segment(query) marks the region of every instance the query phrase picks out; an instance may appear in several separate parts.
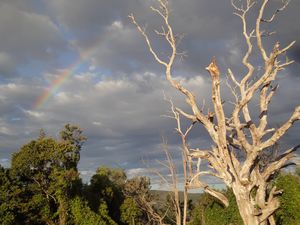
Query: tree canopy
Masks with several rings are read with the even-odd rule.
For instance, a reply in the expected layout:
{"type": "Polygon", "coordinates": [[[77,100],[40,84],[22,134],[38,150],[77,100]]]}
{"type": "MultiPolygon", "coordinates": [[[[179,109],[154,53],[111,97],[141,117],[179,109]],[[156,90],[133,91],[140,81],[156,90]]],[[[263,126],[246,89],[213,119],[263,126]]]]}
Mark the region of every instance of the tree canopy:
{"type": "MultiPolygon", "coordinates": [[[[160,197],[152,192],[150,178],[145,176],[128,178],[124,170],[120,168],[111,168],[101,165],[95,172],[88,184],[83,184],[79,176],[78,165],[82,145],[86,139],[78,126],[67,125],[61,133],[61,137],[57,139],[47,136],[43,131],[37,139],[28,142],[12,155],[11,168],[3,168],[0,164],[0,220],[2,225],[56,225],[116,225],[175,224],[176,218],[171,202],[174,197],[172,193],[168,193],[166,198],[160,197]]],[[[189,201],[188,214],[189,225],[242,224],[235,198],[231,189],[222,192],[229,200],[229,207],[225,209],[221,202],[207,194],[201,194],[196,205],[189,201]]],[[[284,191],[280,197],[281,207],[275,214],[277,225],[295,225],[300,223],[300,180],[299,172],[295,174],[287,173],[280,173],[273,184],[284,191]]],[[[183,204],[180,204],[181,210],[183,210],[183,204]]]]}

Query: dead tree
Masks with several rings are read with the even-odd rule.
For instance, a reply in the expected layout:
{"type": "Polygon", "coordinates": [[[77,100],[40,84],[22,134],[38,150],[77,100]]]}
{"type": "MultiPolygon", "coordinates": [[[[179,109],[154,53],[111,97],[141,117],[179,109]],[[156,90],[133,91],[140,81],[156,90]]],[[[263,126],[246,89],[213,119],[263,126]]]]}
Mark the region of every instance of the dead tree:
{"type": "Polygon", "coordinates": [[[150,179],[146,177],[135,177],[135,178],[128,180],[125,185],[124,190],[125,196],[133,199],[136,204],[139,208],[145,215],[145,219],[142,223],[149,225],[168,225],[163,222],[165,218],[166,214],[166,211],[163,215],[162,213],[158,212],[158,205],[159,203],[155,197],[150,193],[149,189],[150,183],[150,179]]]}
{"type": "MultiPolygon", "coordinates": [[[[168,205],[166,205],[166,209],[160,213],[156,213],[160,219],[158,222],[159,225],[168,225],[163,222],[166,218],[170,220],[177,225],[181,225],[184,217],[186,219],[186,212],[188,197],[186,188],[183,193],[184,207],[184,215],[182,215],[180,205],[180,192],[178,187],[180,182],[179,179],[174,161],[172,156],[169,150],[167,142],[164,137],[162,138],[163,142],[162,146],[163,152],[164,150],[166,160],[164,161],[156,160],[156,164],[164,170],[167,170],[167,174],[163,173],[160,169],[150,167],[147,165],[149,172],[150,172],[156,175],[160,178],[160,182],[163,186],[167,187],[170,194],[170,201],[168,205]],[[174,214],[175,219],[168,216],[169,212],[170,213],[174,214]]],[[[173,107],[173,104],[170,100],[170,102],[173,107]]],[[[186,176],[184,176],[184,177],[186,181],[186,176]]],[[[152,210],[154,210],[154,207],[152,207],[152,210]]],[[[175,111],[172,112],[175,113],[175,111]]],[[[174,118],[176,117],[171,117],[174,118]]]]}
{"type": "Polygon", "coordinates": [[[178,37],[174,32],[169,22],[170,11],[167,0],[157,0],[157,7],[151,7],[152,11],[162,18],[163,22],[161,31],[154,31],[166,40],[171,50],[170,54],[167,59],[163,59],[157,50],[153,48],[152,43],[145,30],[138,23],[133,15],[129,16],[132,22],[145,39],[150,52],[156,61],[164,67],[167,81],[175,88],[185,96],[192,113],[186,112],[179,108],[174,107],[174,115],[177,115],[177,123],[182,117],[190,120],[191,124],[198,123],[202,124],[212,139],[213,145],[211,149],[191,149],[187,141],[187,132],[180,132],[184,154],[183,158],[187,173],[189,178],[184,186],[188,189],[195,188],[201,188],[221,201],[224,205],[228,206],[228,201],[222,193],[212,189],[200,179],[202,175],[211,175],[219,178],[229,187],[233,189],[238,205],[239,210],[245,225],[275,224],[273,214],[280,205],[277,196],[281,191],[272,186],[270,190],[269,183],[272,175],[286,165],[289,159],[294,156],[294,152],[299,146],[287,150],[270,163],[263,169],[259,169],[260,154],[264,151],[278,142],[294,123],[300,119],[300,106],[296,107],[290,117],[277,128],[269,128],[268,123],[268,111],[269,105],[278,87],[274,83],[279,72],[292,63],[288,58],[283,62],[282,57],[296,42],[292,42],[284,47],[280,46],[279,42],[275,43],[272,50],[268,51],[263,42],[263,36],[270,35],[261,28],[261,23],[271,23],[279,12],[287,7],[289,0],[283,0],[283,6],[279,9],[268,19],[264,18],[264,12],[270,0],[263,0],[257,1],[251,0],[231,1],[235,14],[241,19],[243,36],[246,42],[246,51],[241,62],[246,67],[246,73],[237,76],[228,68],[228,76],[231,80],[230,88],[235,99],[234,107],[229,115],[225,115],[220,89],[221,83],[221,73],[214,58],[206,69],[211,77],[213,111],[206,113],[200,108],[193,93],[187,89],[178,81],[172,75],[175,60],[181,53],[177,50],[178,37]],[[249,110],[249,103],[255,95],[259,95],[259,117],[255,119],[249,110]],[[250,60],[254,53],[253,47],[258,49],[259,55],[262,60],[263,70],[257,70],[250,60]],[[249,30],[248,12],[254,10],[254,4],[258,4],[258,11],[253,30],[249,30]],[[207,160],[211,168],[207,171],[200,171],[201,160],[207,160]],[[237,152],[242,152],[245,156],[240,160],[237,156],[237,152]]]}

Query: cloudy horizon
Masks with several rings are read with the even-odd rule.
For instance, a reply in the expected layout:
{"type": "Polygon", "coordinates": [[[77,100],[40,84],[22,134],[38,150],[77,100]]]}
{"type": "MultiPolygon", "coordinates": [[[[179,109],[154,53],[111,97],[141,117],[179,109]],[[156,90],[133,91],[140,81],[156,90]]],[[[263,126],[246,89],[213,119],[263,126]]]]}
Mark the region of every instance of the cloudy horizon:
{"type": "MultiPolygon", "coordinates": [[[[143,163],[143,158],[151,165],[157,159],[163,159],[164,155],[161,146],[161,137],[165,135],[175,159],[180,158],[180,141],[174,130],[175,122],[163,116],[169,113],[169,105],[163,98],[163,93],[172,98],[175,104],[185,108],[184,98],[165,81],[163,70],[151,56],[142,37],[128,19],[129,13],[134,13],[138,21],[146,27],[155,46],[164,57],[168,50],[167,45],[155,37],[153,29],[161,25],[161,20],[150,11],[149,6],[155,1],[143,0],[51,0],[0,0],[0,9],[0,165],[8,167],[12,153],[16,151],[24,144],[37,137],[42,127],[49,136],[57,137],[61,129],[68,123],[80,126],[88,139],[81,153],[79,169],[86,182],[100,165],[124,168],[129,176],[144,174],[146,167],[143,163]]],[[[187,87],[193,90],[200,103],[204,98],[209,106],[210,80],[205,68],[215,55],[224,76],[228,67],[239,71],[245,47],[241,34],[241,23],[234,14],[230,1],[208,0],[172,0],[171,5],[172,9],[171,22],[177,33],[186,35],[178,48],[187,52],[188,57],[177,62],[174,73],[187,87]]],[[[296,39],[296,44],[286,55],[296,62],[278,76],[279,89],[271,105],[272,125],[277,126],[286,120],[299,103],[300,91],[300,17],[299,13],[300,1],[293,0],[284,12],[280,12],[274,23],[267,29],[276,30],[276,34],[266,41],[266,46],[271,47],[277,39],[283,46],[296,39]]],[[[299,143],[300,126],[297,122],[281,142],[283,148],[299,143]]],[[[192,135],[191,142],[196,145],[210,146],[210,141],[203,130],[198,126],[192,135]]],[[[273,0],[266,15],[271,15],[281,1],[273,0]]],[[[230,93],[223,84],[224,97],[229,98],[230,93]]]]}

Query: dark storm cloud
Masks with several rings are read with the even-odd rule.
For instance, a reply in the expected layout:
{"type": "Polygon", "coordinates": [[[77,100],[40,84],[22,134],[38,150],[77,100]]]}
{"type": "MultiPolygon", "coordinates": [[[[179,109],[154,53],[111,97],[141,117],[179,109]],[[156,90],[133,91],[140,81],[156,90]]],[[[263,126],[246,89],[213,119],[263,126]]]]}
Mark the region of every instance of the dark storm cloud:
{"type": "Polygon", "coordinates": [[[24,6],[25,2],[19,4],[19,1],[5,1],[0,3],[0,67],[0,73],[4,75],[16,74],[16,70],[14,68],[20,69],[20,67],[32,62],[47,63],[51,64],[51,60],[55,61],[59,54],[68,49],[67,43],[60,34],[59,30],[47,16],[37,13],[26,11],[24,6]]]}
{"type": "Polygon", "coordinates": [[[294,47],[293,48],[291,51],[291,55],[292,59],[293,59],[297,62],[299,62],[300,60],[300,43],[299,43],[294,47]]]}
{"type": "Polygon", "coordinates": [[[4,52],[1,52],[0,55],[0,76],[13,76],[16,72],[16,62],[12,59],[11,55],[8,54],[4,52]]]}
{"type": "MultiPolygon", "coordinates": [[[[78,0],[74,1],[68,0],[56,0],[48,3],[55,14],[58,22],[64,25],[70,33],[74,34],[79,48],[84,52],[91,47],[96,50],[91,56],[94,60],[95,65],[117,72],[130,73],[134,71],[152,70],[157,72],[161,70],[148,52],[142,38],[127,18],[130,13],[134,13],[141,25],[145,25],[154,46],[162,52],[162,57],[167,57],[168,47],[161,39],[155,36],[153,30],[160,27],[163,21],[148,8],[151,4],[155,5],[155,1],[131,0],[115,1],[78,0]]],[[[221,1],[217,0],[205,1],[190,0],[184,1],[175,0],[170,3],[172,11],[171,22],[176,33],[186,35],[179,48],[186,51],[188,56],[178,69],[184,70],[187,75],[202,72],[213,56],[217,56],[221,64],[225,67],[234,67],[236,62],[232,61],[233,58],[240,59],[244,51],[245,44],[241,34],[241,22],[237,16],[233,15],[233,9],[229,1],[221,1]]],[[[268,25],[266,29],[271,31],[276,30],[278,34],[273,38],[281,40],[285,44],[289,41],[299,38],[300,34],[297,22],[290,23],[297,20],[299,1],[292,1],[286,12],[279,13],[273,24],[268,25]]],[[[278,1],[270,2],[270,9],[265,13],[270,16],[279,5],[278,1]]],[[[272,38],[270,42],[266,42],[266,46],[271,48],[274,43],[272,38]]],[[[255,10],[250,14],[250,18],[255,15],[255,10]]]]}
{"type": "MultiPolygon", "coordinates": [[[[146,52],[146,48],[143,40],[129,20],[128,15],[133,12],[141,24],[146,26],[155,46],[167,57],[168,48],[162,40],[156,38],[153,32],[155,28],[160,27],[161,19],[153,14],[149,8],[151,2],[141,0],[137,1],[130,0],[122,1],[107,1],[103,2],[94,0],[82,1],[84,0],[69,1],[56,0],[49,3],[54,12],[58,14],[57,20],[66,27],[72,33],[76,35],[79,47],[83,52],[90,47],[98,49],[93,56],[97,66],[101,66],[114,71],[119,71],[127,72],[140,71],[144,69],[158,71],[159,68],[150,55],[146,52]]],[[[192,70],[199,72],[199,68],[204,67],[211,56],[218,54],[220,49],[226,48],[223,44],[225,39],[233,36],[232,32],[239,20],[233,20],[233,16],[230,10],[230,6],[224,2],[208,1],[191,1],[175,1],[171,6],[173,9],[173,14],[172,23],[176,32],[180,34],[188,34],[182,45],[182,49],[188,51],[189,56],[185,70],[190,66],[192,70]],[[225,20],[229,20],[227,27],[221,23],[225,20]],[[216,42],[222,40],[221,44],[216,42]]]]}
{"type": "Polygon", "coordinates": [[[295,61],[289,68],[290,72],[290,74],[294,76],[299,78],[300,76],[300,42],[298,41],[294,47],[290,50],[289,58],[295,61]]]}
{"type": "Polygon", "coordinates": [[[132,10],[139,11],[144,9],[145,1],[139,0],[127,0],[123,1],[115,0],[106,1],[90,0],[55,0],[46,2],[50,10],[52,10],[53,16],[59,22],[67,28],[68,28],[71,33],[75,34],[78,39],[83,42],[81,44],[87,45],[90,41],[98,38],[98,35],[105,31],[105,27],[111,25],[115,20],[122,21],[127,21],[128,23],[127,17],[132,10]]]}

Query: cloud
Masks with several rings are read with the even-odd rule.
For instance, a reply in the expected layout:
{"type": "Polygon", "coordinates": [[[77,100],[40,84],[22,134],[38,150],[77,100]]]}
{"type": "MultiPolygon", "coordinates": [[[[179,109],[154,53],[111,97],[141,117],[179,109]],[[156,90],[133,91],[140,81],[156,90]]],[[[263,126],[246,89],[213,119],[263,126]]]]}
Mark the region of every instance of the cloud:
{"type": "Polygon", "coordinates": [[[0,52],[0,76],[13,76],[16,71],[16,63],[8,53],[4,52],[0,52]]]}
{"type": "MultiPolygon", "coordinates": [[[[82,152],[83,156],[99,158],[98,164],[120,164],[127,162],[140,164],[143,156],[148,152],[161,148],[157,146],[160,142],[160,133],[167,129],[173,130],[174,122],[161,116],[167,113],[169,107],[163,99],[163,90],[168,95],[173,95],[174,91],[167,82],[158,75],[147,72],[143,74],[135,74],[130,77],[105,78],[96,82],[93,80],[94,75],[90,73],[86,74],[74,75],[71,79],[67,80],[61,88],[54,96],[50,97],[47,103],[38,109],[26,109],[34,103],[34,98],[29,99],[25,96],[36,96],[41,87],[32,87],[31,82],[20,84],[13,83],[4,85],[0,88],[3,97],[12,101],[8,105],[11,111],[9,116],[4,120],[12,125],[14,135],[7,137],[7,140],[16,148],[24,142],[15,143],[15,135],[21,135],[21,131],[17,130],[21,127],[33,138],[37,136],[39,128],[43,128],[51,135],[55,137],[65,123],[72,123],[79,124],[84,130],[89,139],[86,145],[86,150],[82,152]],[[23,98],[27,103],[20,108],[11,106],[12,103],[23,98]],[[13,119],[18,117],[18,121],[13,119]]],[[[200,77],[196,77],[192,79],[187,79],[182,77],[181,80],[188,86],[194,89],[199,87],[206,90],[204,80],[200,77]]],[[[183,99],[177,101],[180,105],[184,105],[183,99]]]]}
{"type": "MultiPolygon", "coordinates": [[[[158,159],[162,157],[161,135],[166,135],[171,149],[175,154],[174,156],[177,160],[181,157],[178,151],[180,145],[178,136],[174,131],[175,121],[161,116],[169,113],[169,104],[163,100],[163,90],[167,96],[171,96],[175,104],[185,110],[190,111],[185,102],[183,96],[178,93],[159,75],[147,72],[143,74],[134,74],[130,77],[126,76],[113,78],[107,77],[95,82],[95,74],[90,73],[84,74],[76,74],[64,83],[60,90],[53,96],[39,109],[18,110],[16,107],[12,112],[20,117],[20,121],[15,120],[11,133],[15,135],[6,134],[6,141],[16,148],[24,143],[24,139],[17,143],[15,139],[16,135],[21,135],[20,126],[28,133],[27,137],[33,138],[38,136],[39,128],[44,128],[49,135],[57,137],[59,129],[66,123],[74,123],[82,127],[88,139],[82,152],[82,160],[89,159],[81,163],[82,169],[87,170],[95,169],[100,165],[116,165],[129,169],[143,166],[142,158],[158,159]]],[[[209,103],[210,87],[206,80],[201,75],[191,78],[177,77],[185,86],[194,91],[200,103],[203,97],[209,103]]],[[[30,83],[21,85],[12,83],[3,86],[3,96],[9,99],[17,93],[22,93],[16,99],[29,94],[33,91],[30,83]]],[[[203,130],[197,127],[192,133],[190,143],[194,146],[209,147],[210,143],[203,130]]],[[[287,109],[281,105],[274,105],[274,114],[282,121],[287,109]]],[[[288,94],[279,92],[279,102],[288,94]]],[[[12,118],[6,120],[5,126],[12,125],[12,118]]],[[[292,140],[298,135],[292,134],[288,138],[292,140]]],[[[296,82],[295,87],[291,87],[297,94],[296,82]]],[[[297,99],[290,96],[291,101],[294,99],[296,105],[297,99]]],[[[283,79],[287,84],[291,81],[283,79]]],[[[40,89],[36,88],[36,92],[40,89]]]]}
{"type": "Polygon", "coordinates": [[[9,75],[16,74],[16,70],[13,68],[27,65],[33,62],[46,63],[46,62],[55,61],[59,54],[61,54],[69,48],[67,44],[56,25],[53,23],[47,15],[43,15],[36,12],[30,12],[25,10],[26,7],[20,7],[20,4],[16,3],[18,1],[7,1],[0,4],[0,47],[1,51],[0,56],[0,63],[1,67],[0,74],[5,75],[9,75]]]}
{"type": "MultiPolygon", "coordinates": [[[[158,72],[162,70],[156,63],[148,52],[144,42],[141,36],[136,30],[127,17],[130,13],[134,13],[141,25],[145,27],[154,47],[162,57],[167,57],[167,54],[170,50],[161,38],[157,38],[153,30],[159,29],[162,24],[162,20],[149,9],[151,2],[141,0],[137,1],[132,0],[101,2],[93,0],[84,1],[82,0],[70,1],[55,0],[49,3],[50,7],[56,15],[59,15],[57,21],[67,28],[69,32],[75,35],[76,39],[76,44],[81,52],[85,52],[92,48],[94,53],[91,57],[96,66],[105,68],[116,73],[117,72],[130,73],[134,71],[140,71],[145,70],[158,72]]],[[[216,2],[216,0],[203,2],[194,0],[182,1],[175,0],[170,2],[172,10],[171,19],[172,25],[176,34],[185,34],[185,37],[178,47],[188,52],[188,56],[178,69],[185,72],[185,76],[191,76],[203,71],[205,67],[213,56],[217,56],[222,65],[228,67],[234,67],[241,57],[241,53],[244,52],[245,44],[241,32],[242,26],[241,22],[237,16],[233,15],[233,8],[227,1],[216,2]],[[237,61],[232,61],[234,54],[237,61]],[[243,52],[236,52],[241,49],[243,52]]],[[[286,13],[280,13],[275,21],[268,29],[277,31],[276,36],[269,41],[265,41],[267,47],[271,48],[276,37],[284,43],[298,38],[300,33],[296,23],[291,24],[290,21],[296,21],[297,13],[295,10],[300,3],[293,0],[286,13]],[[284,24],[290,24],[286,27],[284,24]]],[[[278,4],[272,3],[266,15],[273,13],[278,4]]],[[[255,15],[254,11],[250,13],[250,18],[255,15]]]]}
{"type": "Polygon", "coordinates": [[[29,110],[24,110],[24,113],[28,115],[37,119],[41,119],[44,115],[45,114],[40,112],[29,110]]]}
{"type": "Polygon", "coordinates": [[[8,167],[9,165],[9,159],[5,158],[0,158],[0,165],[3,167],[8,167]]]}
{"type": "MultiPolygon", "coordinates": [[[[169,105],[163,99],[163,92],[173,99],[175,105],[190,113],[183,96],[175,91],[164,79],[164,68],[157,64],[149,52],[143,38],[126,17],[131,13],[135,13],[137,19],[145,28],[160,56],[167,59],[170,50],[162,39],[155,36],[153,30],[160,27],[162,21],[149,10],[149,5],[154,1],[138,0],[113,0],[109,1],[87,0],[61,0],[45,1],[23,0],[2,0],[0,5],[0,136],[1,158],[7,158],[23,144],[38,136],[39,128],[44,128],[49,135],[56,137],[66,122],[80,125],[88,138],[83,150],[80,165],[83,176],[87,176],[100,165],[117,166],[123,167],[131,174],[138,172],[143,166],[141,161],[142,157],[152,160],[163,158],[160,144],[162,135],[167,136],[173,156],[179,160],[179,139],[174,130],[175,121],[161,116],[169,113],[169,105]],[[34,103],[39,96],[52,85],[62,70],[69,68],[71,74],[41,108],[35,108],[34,103]]],[[[212,57],[216,56],[222,72],[222,91],[227,109],[231,107],[229,102],[232,97],[225,84],[226,71],[229,66],[240,77],[245,69],[239,65],[246,48],[241,33],[241,23],[237,17],[233,15],[233,9],[227,1],[173,0],[171,4],[172,11],[171,22],[176,33],[186,35],[179,46],[179,50],[186,50],[189,56],[182,61],[177,61],[174,70],[175,77],[194,92],[199,104],[205,99],[206,109],[211,108],[210,97],[211,92],[209,76],[205,69],[212,57]]],[[[280,87],[271,104],[270,117],[270,125],[276,126],[287,119],[294,107],[299,104],[300,89],[298,72],[300,67],[298,61],[280,75],[278,81],[280,87]]],[[[286,12],[280,13],[274,23],[265,28],[272,30],[276,28],[277,34],[263,41],[267,48],[271,48],[275,41],[280,40],[283,46],[289,42],[300,37],[299,20],[299,1],[292,1],[286,12]]],[[[210,147],[209,138],[199,124],[191,134],[190,145],[210,147]]],[[[300,125],[296,125],[282,142],[292,145],[297,142],[300,125]]],[[[299,45],[287,53],[288,58],[299,59],[299,45]]],[[[251,102],[251,112],[257,112],[257,99],[251,102]]],[[[274,12],[276,2],[272,1],[267,16],[274,12]]]]}
{"type": "Polygon", "coordinates": [[[130,169],[126,170],[126,173],[129,178],[131,177],[140,176],[146,176],[144,175],[149,173],[149,170],[148,170],[144,168],[132,168],[134,169],[130,169]]]}

